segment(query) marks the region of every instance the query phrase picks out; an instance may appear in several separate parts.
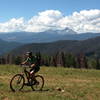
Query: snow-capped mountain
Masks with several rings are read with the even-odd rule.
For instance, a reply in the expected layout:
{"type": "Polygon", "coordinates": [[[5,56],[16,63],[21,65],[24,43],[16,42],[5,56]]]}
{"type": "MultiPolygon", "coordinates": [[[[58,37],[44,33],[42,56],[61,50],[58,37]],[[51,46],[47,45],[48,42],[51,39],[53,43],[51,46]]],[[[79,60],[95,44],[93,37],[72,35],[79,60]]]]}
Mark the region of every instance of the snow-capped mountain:
{"type": "Polygon", "coordinates": [[[99,36],[100,36],[100,34],[98,33],[84,33],[78,34],[74,31],[72,29],[66,28],[62,30],[49,30],[42,32],[19,32],[5,33],[0,33],[0,38],[3,40],[10,41],[10,42],[14,41],[14,42],[29,43],[36,43],[51,42],[61,40],[83,40],[94,37],[99,36]]]}

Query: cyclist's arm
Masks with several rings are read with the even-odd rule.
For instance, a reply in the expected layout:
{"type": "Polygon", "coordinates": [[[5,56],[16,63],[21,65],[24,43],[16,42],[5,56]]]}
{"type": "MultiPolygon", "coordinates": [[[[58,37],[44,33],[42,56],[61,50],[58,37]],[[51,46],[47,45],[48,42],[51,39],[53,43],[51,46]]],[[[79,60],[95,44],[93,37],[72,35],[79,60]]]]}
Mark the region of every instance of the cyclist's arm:
{"type": "Polygon", "coordinates": [[[35,64],[33,64],[32,63],[31,68],[34,68],[35,66],[35,64]]]}
{"type": "Polygon", "coordinates": [[[23,65],[27,63],[26,61],[25,61],[20,64],[24,64],[23,65]]]}
{"type": "Polygon", "coordinates": [[[24,65],[25,64],[27,64],[29,59],[27,58],[24,62],[20,63],[24,65]]]}

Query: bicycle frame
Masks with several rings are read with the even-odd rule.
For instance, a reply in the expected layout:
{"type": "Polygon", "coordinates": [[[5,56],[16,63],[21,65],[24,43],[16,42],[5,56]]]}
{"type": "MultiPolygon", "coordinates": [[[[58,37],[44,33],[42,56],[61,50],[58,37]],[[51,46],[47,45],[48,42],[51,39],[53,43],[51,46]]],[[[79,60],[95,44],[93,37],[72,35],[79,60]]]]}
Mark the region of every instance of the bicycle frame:
{"type": "Polygon", "coordinates": [[[28,83],[29,83],[30,75],[29,71],[26,70],[26,67],[24,67],[24,73],[26,77],[28,83]]]}

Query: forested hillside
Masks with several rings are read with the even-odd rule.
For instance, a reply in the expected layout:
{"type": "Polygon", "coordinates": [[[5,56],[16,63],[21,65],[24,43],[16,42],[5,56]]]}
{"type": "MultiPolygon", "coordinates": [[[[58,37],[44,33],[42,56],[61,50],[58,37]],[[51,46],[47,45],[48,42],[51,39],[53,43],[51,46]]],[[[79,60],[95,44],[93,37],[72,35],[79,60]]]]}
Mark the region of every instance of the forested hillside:
{"type": "Polygon", "coordinates": [[[81,41],[71,40],[66,40],[60,41],[49,43],[33,43],[24,45],[17,48],[11,51],[9,54],[14,55],[19,55],[23,54],[28,51],[32,51],[33,53],[40,52],[43,54],[52,55],[56,53],[57,52],[71,53],[77,55],[81,53],[84,53],[86,55],[93,56],[91,55],[98,54],[96,55],[100,56],[100,37],[95,37],[97,38],[93,38],[81,41]]]}

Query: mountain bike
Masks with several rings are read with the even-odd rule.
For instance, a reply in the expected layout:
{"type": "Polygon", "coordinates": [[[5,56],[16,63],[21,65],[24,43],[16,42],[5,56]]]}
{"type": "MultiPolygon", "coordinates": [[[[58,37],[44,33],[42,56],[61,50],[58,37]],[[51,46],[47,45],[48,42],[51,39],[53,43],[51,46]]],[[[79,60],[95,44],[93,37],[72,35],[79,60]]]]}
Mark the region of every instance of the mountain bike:
{"type": "Polygon", "coordinates": [[[30,76],[30,72],[27,70],[27,66],[22,66],[21,64],[21,66],[23,69],[23,73],[21,74],[17,74],[13,76],[10,82],[10,88],[13,92],[20,91],[22,90],[24,86],[30,86],[31,87],[33,91],[41,91],[43,88],[44,84],[44,80],[43,76],[40,75],[30,76]]]}

